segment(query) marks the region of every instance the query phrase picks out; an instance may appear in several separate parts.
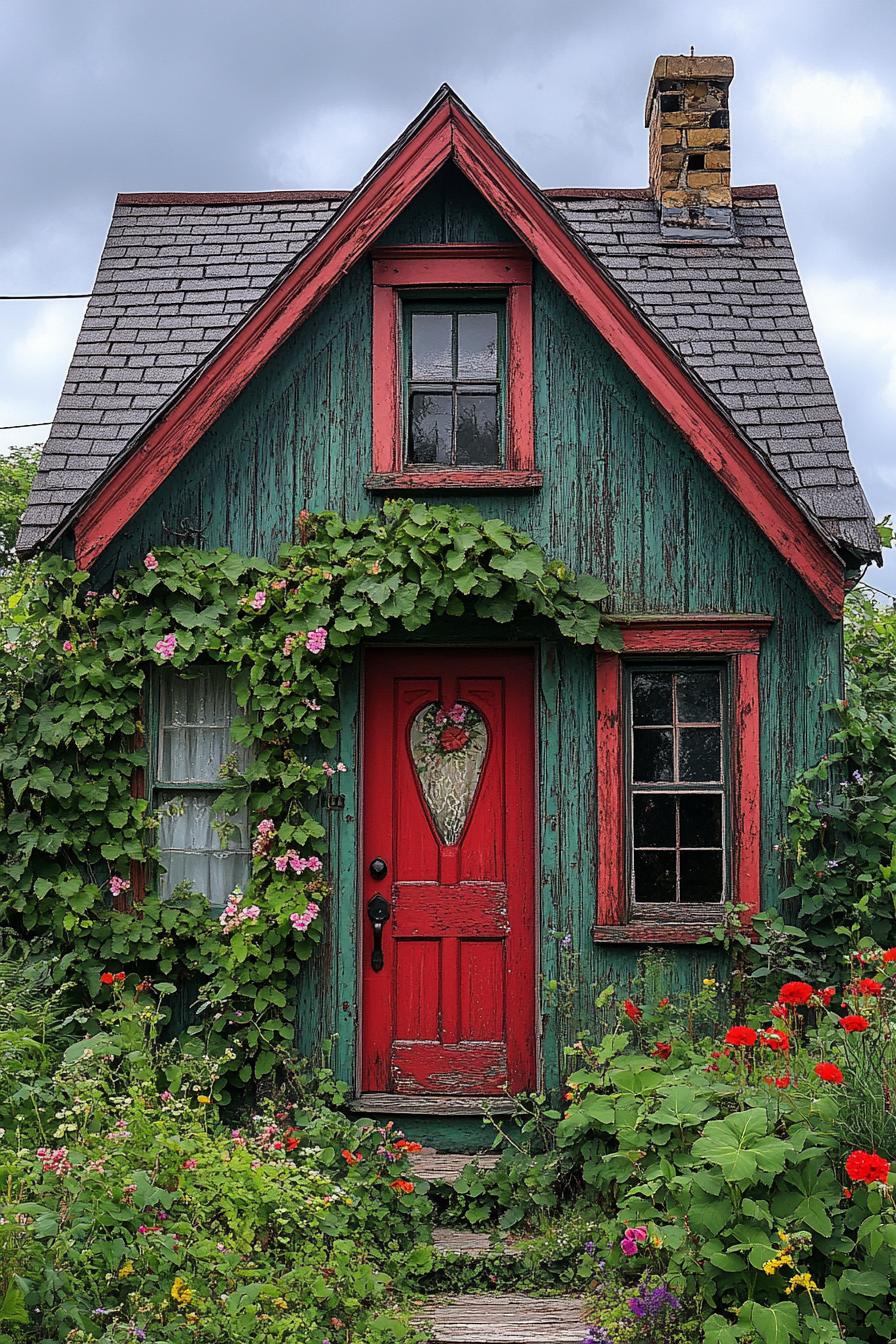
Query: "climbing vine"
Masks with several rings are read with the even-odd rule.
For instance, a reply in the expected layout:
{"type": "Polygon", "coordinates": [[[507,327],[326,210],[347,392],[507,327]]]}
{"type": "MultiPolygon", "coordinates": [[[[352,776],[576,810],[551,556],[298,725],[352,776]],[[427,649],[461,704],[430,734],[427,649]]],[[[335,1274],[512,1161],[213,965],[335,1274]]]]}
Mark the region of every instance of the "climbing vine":
{"type": "Polygon", "coordinates": [[[140,979],[196,985],[203,1047],[229,1061],[231,1079],[244,1084],[269,1073],[295,1039],[295,979],[321,936],[321,910],[327,893],[320,806],[342,764],[336,761],[339,673],[361,642],[397,629],[416,631],[438,618],[471,615],[504,624],[522,612],[547,619],[572,642],[615,646],[618,635],[601,621],[598,604],[609,591],[599,579],[576,575],[509,526],[465,508],[392,501],[379,516],[347,521],[333,514],[299,515],[297,542],[283,547],[275,564],[223,550],[157,549],[106,593],[89,590],[90,576],[57,556],[46,557],[29,576],[28,591],[9,597],[0,694],[0,802],[0,921],[32,938],[44,936],[55,948],[59,978],[77,978],[91,997],[107,992],[102,976],[123,967],[140,979]],[[143,706],[148,671],[186,675],[210,664],[225,668],[242,715],[233,728],[233,742],[247,751],[226,761],[216,808],[224,818],[247,807],[253,836],[251,879],[216,919],[203,895],[182,886],[163,902],[150,884],[135,908],[126,909],[133,867],[155,859],[158,818],[131,785],[145,765],[143,706]]]}

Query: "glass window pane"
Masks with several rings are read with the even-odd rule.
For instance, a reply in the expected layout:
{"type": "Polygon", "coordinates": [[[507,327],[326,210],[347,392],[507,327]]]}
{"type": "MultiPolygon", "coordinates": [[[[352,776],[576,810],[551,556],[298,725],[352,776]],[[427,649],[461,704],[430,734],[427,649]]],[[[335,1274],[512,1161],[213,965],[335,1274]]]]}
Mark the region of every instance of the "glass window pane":
{"type": "Polygon", "coordinates": [[[678,717],[680,722],[703,722],[714,723],[720,721],[720,673],[714,670],[681,672],[677,677],[678,717]]]}
{"type": "Polygon", "coordinates": [[[721,779],[721,756],[720,751],[721,733],[719,728],[699,729],[684,728],[680,732],[680,747],[679,778],[684,782],[694,782],[717,781],[721,779]]]}
{"type": "Polygon", "coordinates": [[[219,781],[221,765],[230,754],[236,758],[238,768],[244,768],[249,756],[244,748],[238,748],[231,742],[230,725],[239,712],[224,669],[208,668],[198,677],[187,679],[166,673],[162,675],[160,695],[160,721],[157,770],[159,782],[181,784],[219,781]]]}
{"type": "Polygon", "coordinates": [[[453,314],[448,313],[411,313],[411,378],[432,381],[450,380],[453,374],[452,341],[453,314]]]}
{"type": "Polygon", "coordinates": [[[666,782],[673,780],[673,734],[671,729],[664,730],[644,729],[634,730],[633,774],[636,782],[666,782]]]}
{"type": "Polygon", "coordinates": [[[498,317],[497,312],[458,314],[458,362],[457,375],[459,379],[497,379],[498,317]]]}
{"type": "Polygon", "coordinates": [[[497,393],[472,394],[459,392],[457,402],[456,460],[458,465],[496,465],[498,460],[497,393]]]}
{"type": "Polygon", "coordinates": [[[676,843],[675,812],[675,797],[667,794],[636,794],[633,800],[634,846],[674,847],[676,843]]]}
{"type": "Polygon", "coordinates": [[[652,903],[670,903],[676,900],[675,881],[676,856],[674,852],[639,850],[634,855],[634,897],[637,902],[652,903]]]}
{"type": "Polygon", "coordinates": [[[672,674],[659,672],[635,672],[632,677],[632,701],[633,723],[638,724],[671,724],[673,720],[672,703],[672,674]]]}
{"type": "Polygon", "coordinates": [[[205,894],[212,905],[223,905],[235,885],[245,886],[249,874],[248,827],[245,812],[226,819],[239,830],[223,849],[212,823],[217,819],[212,808],[213,796],[210,792],[162,798],[159,809],[160,895],[166,898],[180,882],[189,881],[196,890],[205,894]]]}
{"type": "Polygon", "coordinates": [[[439,394],[415,392],[411,396],[408,453],[408,460],[413,463],[451,463],[452,414],[452,398],[450,393],[439,394]]]}
{"type": "Polygon", "coordinates": [[[679,799],[680,819],[680,842],[682,847],[720,847],[722,842],[722,795],[690,794],[682,794],[679,799]]]}
{"type": "Polygon", "coordinates": [[[683,851],[680,856],[681,868],[681,902],[686,903],[718,903],[722,900],[723,890],[723,874],[722,851],[683,851]]]}

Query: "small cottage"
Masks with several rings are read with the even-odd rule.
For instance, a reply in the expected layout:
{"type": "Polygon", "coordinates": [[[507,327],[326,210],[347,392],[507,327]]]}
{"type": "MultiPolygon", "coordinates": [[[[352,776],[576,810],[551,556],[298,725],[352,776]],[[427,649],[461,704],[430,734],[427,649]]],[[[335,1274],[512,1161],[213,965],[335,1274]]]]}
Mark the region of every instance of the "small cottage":
{"type": "MultiPolygon", "coordinates": [[[[773,185],[731,187],[730,57],[660,57],[654,66],[645,107],[649,187],[536,187],[450,88],[444,86],[353,190],[120,195],[67,379],[21,528],[20,555],[53,549],[89,570],[96,591],[158,547],[190,545],[274,558],[303,510],[375,515],[387,497],[466,503],[528,536],[552,558],[607,582],[606,618],[619,630],[618,649],[579,648],[534,619],[503,625],[463,616],[410,636],[400,628],[363,648],[340,682],[340,770],[326,817],[332,901],[298,995],[300,1047],[331,1041],[334,1067],[367,1112],[455,1115],[562,1079],[564,1040],[594,1019],[594,999],[606,985],[630,981],[646,948],[659,953],[670,984],[698,985],[712,962],[700,940],[732,905],[745,917],[775,905],[783,882],[777,853],[791,780],[826,751],[827,705],[841,693],[843,597],[879,548],[871,514],[852,465],[773,185]]],[[[162,813],[158,863],[142,879],[163,894],[187,880],[219,908],[249,876],[250,823],[222,848],[212,808],[235,705],[225,676],[212,667],[198,679],[163,670],[147,728],[145,790],[162,813]]]]}

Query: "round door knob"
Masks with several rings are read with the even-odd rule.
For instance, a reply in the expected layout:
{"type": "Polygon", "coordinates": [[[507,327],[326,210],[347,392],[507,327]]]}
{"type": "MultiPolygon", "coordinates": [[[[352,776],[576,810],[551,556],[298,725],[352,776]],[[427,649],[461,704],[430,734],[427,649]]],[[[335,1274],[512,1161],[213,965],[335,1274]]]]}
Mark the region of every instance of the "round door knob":
{"type": "Polygon", "coordinates": [[[381,880],[387,875],[388,869],[386,862],[382,858],[378,857],[371,861],[369,868],[369,872],[372,878],[377,881],[381,880]]]}

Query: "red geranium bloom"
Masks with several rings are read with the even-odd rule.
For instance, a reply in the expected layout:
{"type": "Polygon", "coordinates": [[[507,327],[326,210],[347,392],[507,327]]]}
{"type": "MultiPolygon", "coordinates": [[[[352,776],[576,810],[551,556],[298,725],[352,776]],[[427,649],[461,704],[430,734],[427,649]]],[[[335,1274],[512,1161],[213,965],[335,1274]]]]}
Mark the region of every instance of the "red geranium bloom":
{"type": "Polygon", "coordinates": [[[114,974],[113,978],[116,983],[123,982],[126,978],[126,972],[121,971],[114,974]]]}
{"type": "MultiPolygon", "coordinates": [[[[666,997],[659,999],[658,1008],[664,1008],[668,1007],[670,1003],[670,999],[666,997]]],[[[894,949],[894,953],[896,953],[896,949],[894,949]]]]}
{"type": "Polygon", "coordinates": [[[771,1015],[776,1018],[784,1018],[787,1014],[787,1008],[785,1004],[777,1002],[770,1007],[771,1015]]]}
{"type": "Polygon", "coordinates": [[[859,1015],[846,1015],[840,1019],[840,1025],[847,1033],[865,1031],[869,1026],[869,1021],[866,1017],[859,1015]]]}
{"type": "Polygon", "coordinates": [[[452,752],[460,750],[468,744],[470,734],[463,728],[453,725],[447,725],[440,733],[439,740],[442,747],[446,752],[452,752]]]}
{"type": "Polygon", "coordinates": [[[785,1052],[789,1051],[790,1043],[790,1038],[786,1032],[777,1028],[770,1028],[763,1031],[761,1035],[760,1043],[764,1046],[776,1052],[785,1052]]]}
{"type": "Polygon", "coordinates": [[[784,1004],[799,1005],[804,1005],[808,1003],[814,992],[813,988],[809,983],[798,981],[784,983],[779,992],[778,1001],[784,1004]]]}
{"type": "Polygon", "coordinates": [[[637,1024],[641,1022],[643,1016],[642,1009],[629,999],[625,999],[623,1005],[623,1009],[625,1013],[633,1023],[637,1024]]]}
{"type": "Polygon", "coordinates": [[[885,951],[882,959],[884,963],[891,963],[896,962],[896,946],[885,951]]]}
{"type": "Polygon", "coordinates": [[[868,1184],[876,1182],[886,1183],[889,1177],[890,1165],[888,1161],[875,1153],[868,1153],[862,1150],[855,1150],[846,1158],[845,1167],[848,1175],[853,1181],[868,1184]]]}
{"type": "Polygon", "coordinates": [[[743,1046],[750,1047],[756,1045],[758,1038],[758,1033],[755,1029],[745,1026],[733,1026],[727,1032],[725,1038],[726,1044],[737,1046],[743,1046]]]}
{"type": "Polygon", "coordinates": [[[114,975],[110,972],[103,972],[100,977],[100,983],[104,985],[110,985],[114,983],[114,975]]]}
{"type": "Polygon", "coordinates": [[[871,978],[862,978],[851,987],[854,994],[860,997],[871,997],[875,998],[880,996],[883,988],[882,984],[878,980],[871,978]]]}
{"type": "Polygon", "coordinates": [[[832,987],[827,987],[819,991],[819,997],[824,1007],[829,1006],[836,993],[835,987],[831,986],[832,987]]]}
{"type": "Polygon", "coordinates": [[[391,1187],[400,1193],[407,1194],[413,1193],[414,1189],[414,1184],[408,1180],[399,1178],[390,1182],[391,1187]]]}
{"type": "Polygon", "coordinates": [[[663,1060],[667,1060],[670,1056],[672,1052],[672,1048],[671,1044],[664,1042],[657,1042],[654,1048],[653,1053],[655,1056],[663,1060]]]}
{"type": "Polygon", "coordinates": [[[416,1153],[422,1151],[422,1144],[405,1139],[400,1139],[395,1141],[393,1146],[396,1150],[411,1153],[416,1153]]]}
{"type": "Polygon", "coordinates": [[[341,1150],[341,1154],[348,1165],[353,1165],[357,1164],[363,1160],[363,1154],[359,1152],[354,1153],[347,1149],[341,1150]]]}
{"type": "Polygon", "coordinates": [[[842,1084],[844,1081],[844,1076],[839,1067],[832,1063],[826,1062],[820,1062],[815,1066],[814,1071],[819,1078],[824,1081],[836,1084],[842,1084]]]}

